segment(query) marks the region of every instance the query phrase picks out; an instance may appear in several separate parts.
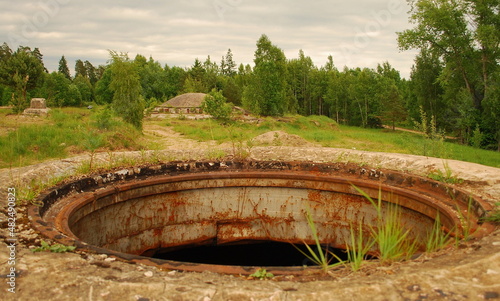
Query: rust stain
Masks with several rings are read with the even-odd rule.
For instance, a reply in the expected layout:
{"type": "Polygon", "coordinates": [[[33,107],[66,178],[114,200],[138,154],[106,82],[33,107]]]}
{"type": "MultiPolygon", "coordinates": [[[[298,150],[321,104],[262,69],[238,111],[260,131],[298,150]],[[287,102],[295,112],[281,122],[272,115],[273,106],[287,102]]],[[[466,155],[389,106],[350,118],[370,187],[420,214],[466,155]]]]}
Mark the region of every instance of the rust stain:
{"type": "MultiPolygon", "coordinates": [[[[223,165],[207,164],[201,162],[171,163],[150,169],[142,168],[127,180],[125,176],[107,176],[107,183],[97,182],[93,185],[87,180],[70,184],[85,192],[66,196],[47,192],[38,201],[45,205],[41,208],[33,206],[29,208],[29,217],[34,227],[45,235],[64,244],[75,245],[86,250],[110,254],[127,260],[155,265],[162,268],[195,271],[211,270],[215,272],[250,275],[256,268],[182,263],[136,256],[155,249],[212,243],[221,244],[238,241],[269,240],[299,243],[303,241],[313,242],[305,217],[306,207],[310,209],[321,235],[322,242],[337,247],[343,247],[350,225],[363,221],[367,229],[376,222],[371,204],[353,188],[355,184],[376,200],[381,189],[384,203],[395,203],[401,207],[409,228],[418,233],[427,231],[426,225],[432,225],[438,213],[445,229],[461,229],[461,217],[468,216],[472,235],[478,237],[486,235],[495,229],[490,223],[479,223],[480,216],[492,208],[488,203],[457,188],[412,175],[408,175],[391,171],[363,168],[350,164],[328,164],[291,162],[227,162],[223,165]],[[101,248],[105,245],[127,246],[125,242],[135,242],[121,251],[101,248]],[[92,245],[80,240],[79,236],[92,237],[92,241],[104,241],[102,245],[92,245]],[[466,212],[468,202],[472,202],[471,212],[466,212]]],[[[268,268],[275,274],[299,274],[303,272],[303,268],[268,268]]],[[[71,191],[64,187],[55,187],[61,191],[71,191]]]]}

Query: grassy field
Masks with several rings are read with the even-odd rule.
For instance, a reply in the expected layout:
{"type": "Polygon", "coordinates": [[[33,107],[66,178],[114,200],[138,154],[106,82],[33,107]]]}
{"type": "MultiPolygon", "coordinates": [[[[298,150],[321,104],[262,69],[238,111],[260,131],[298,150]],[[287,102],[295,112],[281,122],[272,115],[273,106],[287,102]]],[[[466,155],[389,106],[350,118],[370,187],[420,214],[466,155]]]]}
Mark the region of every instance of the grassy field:
{"type": "Polygon", "coordinates": [[[332,120],[324,116],[290,116],[276,120],[268,117],[257,124],[251,124],[238,121],[228,125],[222,125],[212,120],[173,120],[164,123],[189,138],[201,141],[214,140],[224,142],[236,139],[240,141],[248,141],[257,136],[266,132],[278,130],[297,135],[311,142],[317,143],[325,147],[345,148],[369,151],[399,153],[419,155],[472,162],[495,167],[500,167],[500,152],[488,151],[441,140],[435,141],[427,139],[423,136],[418,134],[387,129],[369,129],[339,125],[332,120]]]}
{"type": "Polygon", "coordinates": [[[48,117],[30,117],[14,115],[10,115],[10,110],[2,109],[0,113],[0,168],[24,166],[37,163],[49,159],[61,158],[85,152],[126,149],[132,150],[141,148],[141,141],[137,141],[136,137],[141,136],[139,132],[129,125],[109,115],[109,111],[103,110],[90,111],[86,109],[76,108],[53,109],[48,117]]]}
{"type": "MultiPolygon", "coordinates": [[[[176,131],[182,133],[185,137],[200,141],[215,140],[219,142],[234,142],[245,143],[265,132],[278,130],[297,135],[309,141],[323,146],[371,151],[400,153],[421,155],[473,162],[500,168],[500,153],[482,150],[443,141],[431,141],[418,134],[382,129],[367,129],[338,125],[332,120],[324,116],[286,116],[279,118],[262,118],[253,123],[237,121],[230,124],[222,125],[213,120],[182,120],[178,119],[160,120],[145,120],[145,125],[151,124],[170,126],[176,131]]],[[[24,166],[50,159],[61,158],[85,152],[124,150],[136,150],[149,149],[154,143],[130,126],[111,116],[110,112],[101,108],[90,110],[82,108],[53,109],[49,117],[39,118],[11,115],[9,109],[0,109],[0,168],[24,166]]]]}

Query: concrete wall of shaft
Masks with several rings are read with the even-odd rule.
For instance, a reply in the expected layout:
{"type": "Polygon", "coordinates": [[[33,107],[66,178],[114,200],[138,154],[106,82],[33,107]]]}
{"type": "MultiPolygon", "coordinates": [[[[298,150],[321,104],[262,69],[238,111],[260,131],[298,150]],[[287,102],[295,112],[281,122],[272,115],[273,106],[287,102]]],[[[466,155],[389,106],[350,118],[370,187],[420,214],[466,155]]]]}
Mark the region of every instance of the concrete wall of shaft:
{"type": "Polygon", "coordinates": [[[361,225],[368,236],[371,228],[377,226],[378,220],[376,209],[355,187],[359,188],[376,201],[380,197],[383,201],[383,211],[387,211],[390,204],[395,204],[399,208],[404,227],[410,230],[410,239],[425,238],[432,227],[438,214],[444,228],[459,236],[464,226],[468,227],[469,232],[481,236],[492,230],[490,226],[479,221],[480,217],[491,209],[487,203],[453,187],[418,177],[389,171],[368,171],[360,167],[343,165],[284,163],[277,167],[269,164],[191,162],[151,167],[138,168],[95,176],[85,180],[87,184],[73,183],[73,189],[59,187],[61,192],[52,198],[49,193],[42,197],[43,207],[33,211],[34,220],[41,219],[38,227],[49,236],[57,237],[66,242],[82,242],[86,245],[115,252],[137,255],[146,255],[158,249],[203,244],[225,244],[267,240],[296,243],[314,243],[314,238],[305,218],[308,211],[316,224],[321,242],[336,248],[343,248],[350,235],[350,227],[361,225]],[[77,193],[79,185],[85,186],[77,193]]]}

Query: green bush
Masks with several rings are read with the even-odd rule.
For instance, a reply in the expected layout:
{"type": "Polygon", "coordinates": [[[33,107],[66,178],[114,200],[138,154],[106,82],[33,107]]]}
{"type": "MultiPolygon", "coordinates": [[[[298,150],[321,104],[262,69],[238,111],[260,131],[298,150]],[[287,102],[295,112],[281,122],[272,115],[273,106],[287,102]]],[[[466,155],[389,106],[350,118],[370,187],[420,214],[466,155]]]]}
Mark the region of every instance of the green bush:
{"type": "Polygon", "coordinates": [[[93,122],[95,127],[101,130],[108,130],[112,128],[115,123],[113,121],[113,116],[112,112],[109,108],[105,108],[105,109],[99,111],[95,114],[92,116],[93,122]]]}
{"type": "Polygon", "coordinates": [[[212,116],[216,119],[220,121],[227,121],[230,119],[232,110],[232,104],[226,102],[226,98],[222,94],[222,93],[214,89],[205,97],[201,107],[204,112],[212,116]]]}

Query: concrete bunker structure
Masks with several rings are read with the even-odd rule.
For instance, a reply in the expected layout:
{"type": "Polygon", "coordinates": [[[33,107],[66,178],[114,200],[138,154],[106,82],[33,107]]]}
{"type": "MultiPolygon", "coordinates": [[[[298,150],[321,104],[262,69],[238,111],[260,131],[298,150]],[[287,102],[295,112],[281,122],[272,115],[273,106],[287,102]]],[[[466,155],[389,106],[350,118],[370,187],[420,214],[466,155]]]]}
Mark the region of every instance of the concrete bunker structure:
{"type": "MultiPolygon", "coordinates": [[[[376,210],[354,186],[358,187],[375,199],[380,195],[385,204],[394,203],[401,209],[401,217],[412,238],[418,239],[426,236],[439,214],[443,228],[459,238],[464,229],[478,238],[493,231],[493,225],[479,221],[492,208],[488,203],[454,187],[418,176],[386,170],[367,169],[353,164],[262,161],[229,161],[225,162],[194,161],[190,162],[172,162],[154,166],[135,167],[88,177],[56,187],[39,197],[40,206],[30,206],[29,216],[36,229],[54,240],[83,249],[115,256],[129,261],[158,266],[162,268],[189,271],[210,271],[233,274],[251,274],[260,266],[226,265],[174,261],[149,257],[159,253],[200,245],[231,245],[270,241],[300,244],[304,241],[312,244],[314,240],[304,213],[309,211],[317,227],[321,244],[343,249],[350,234],[350,226],[362,222],[364,232],[377,225],[376,210]]],[[[311,268],[300,266],[271,266],[266,269],[275,274],[299,274],[311,268]]]]}
{"type": "Polygon", "coordinates": [[[174,97],[157,107],[153,110],[157,113],[176,114],[202,114],[203,112],[201,108],[204,99],[207,94],[203,93],[186,93],[174,97]]]}

